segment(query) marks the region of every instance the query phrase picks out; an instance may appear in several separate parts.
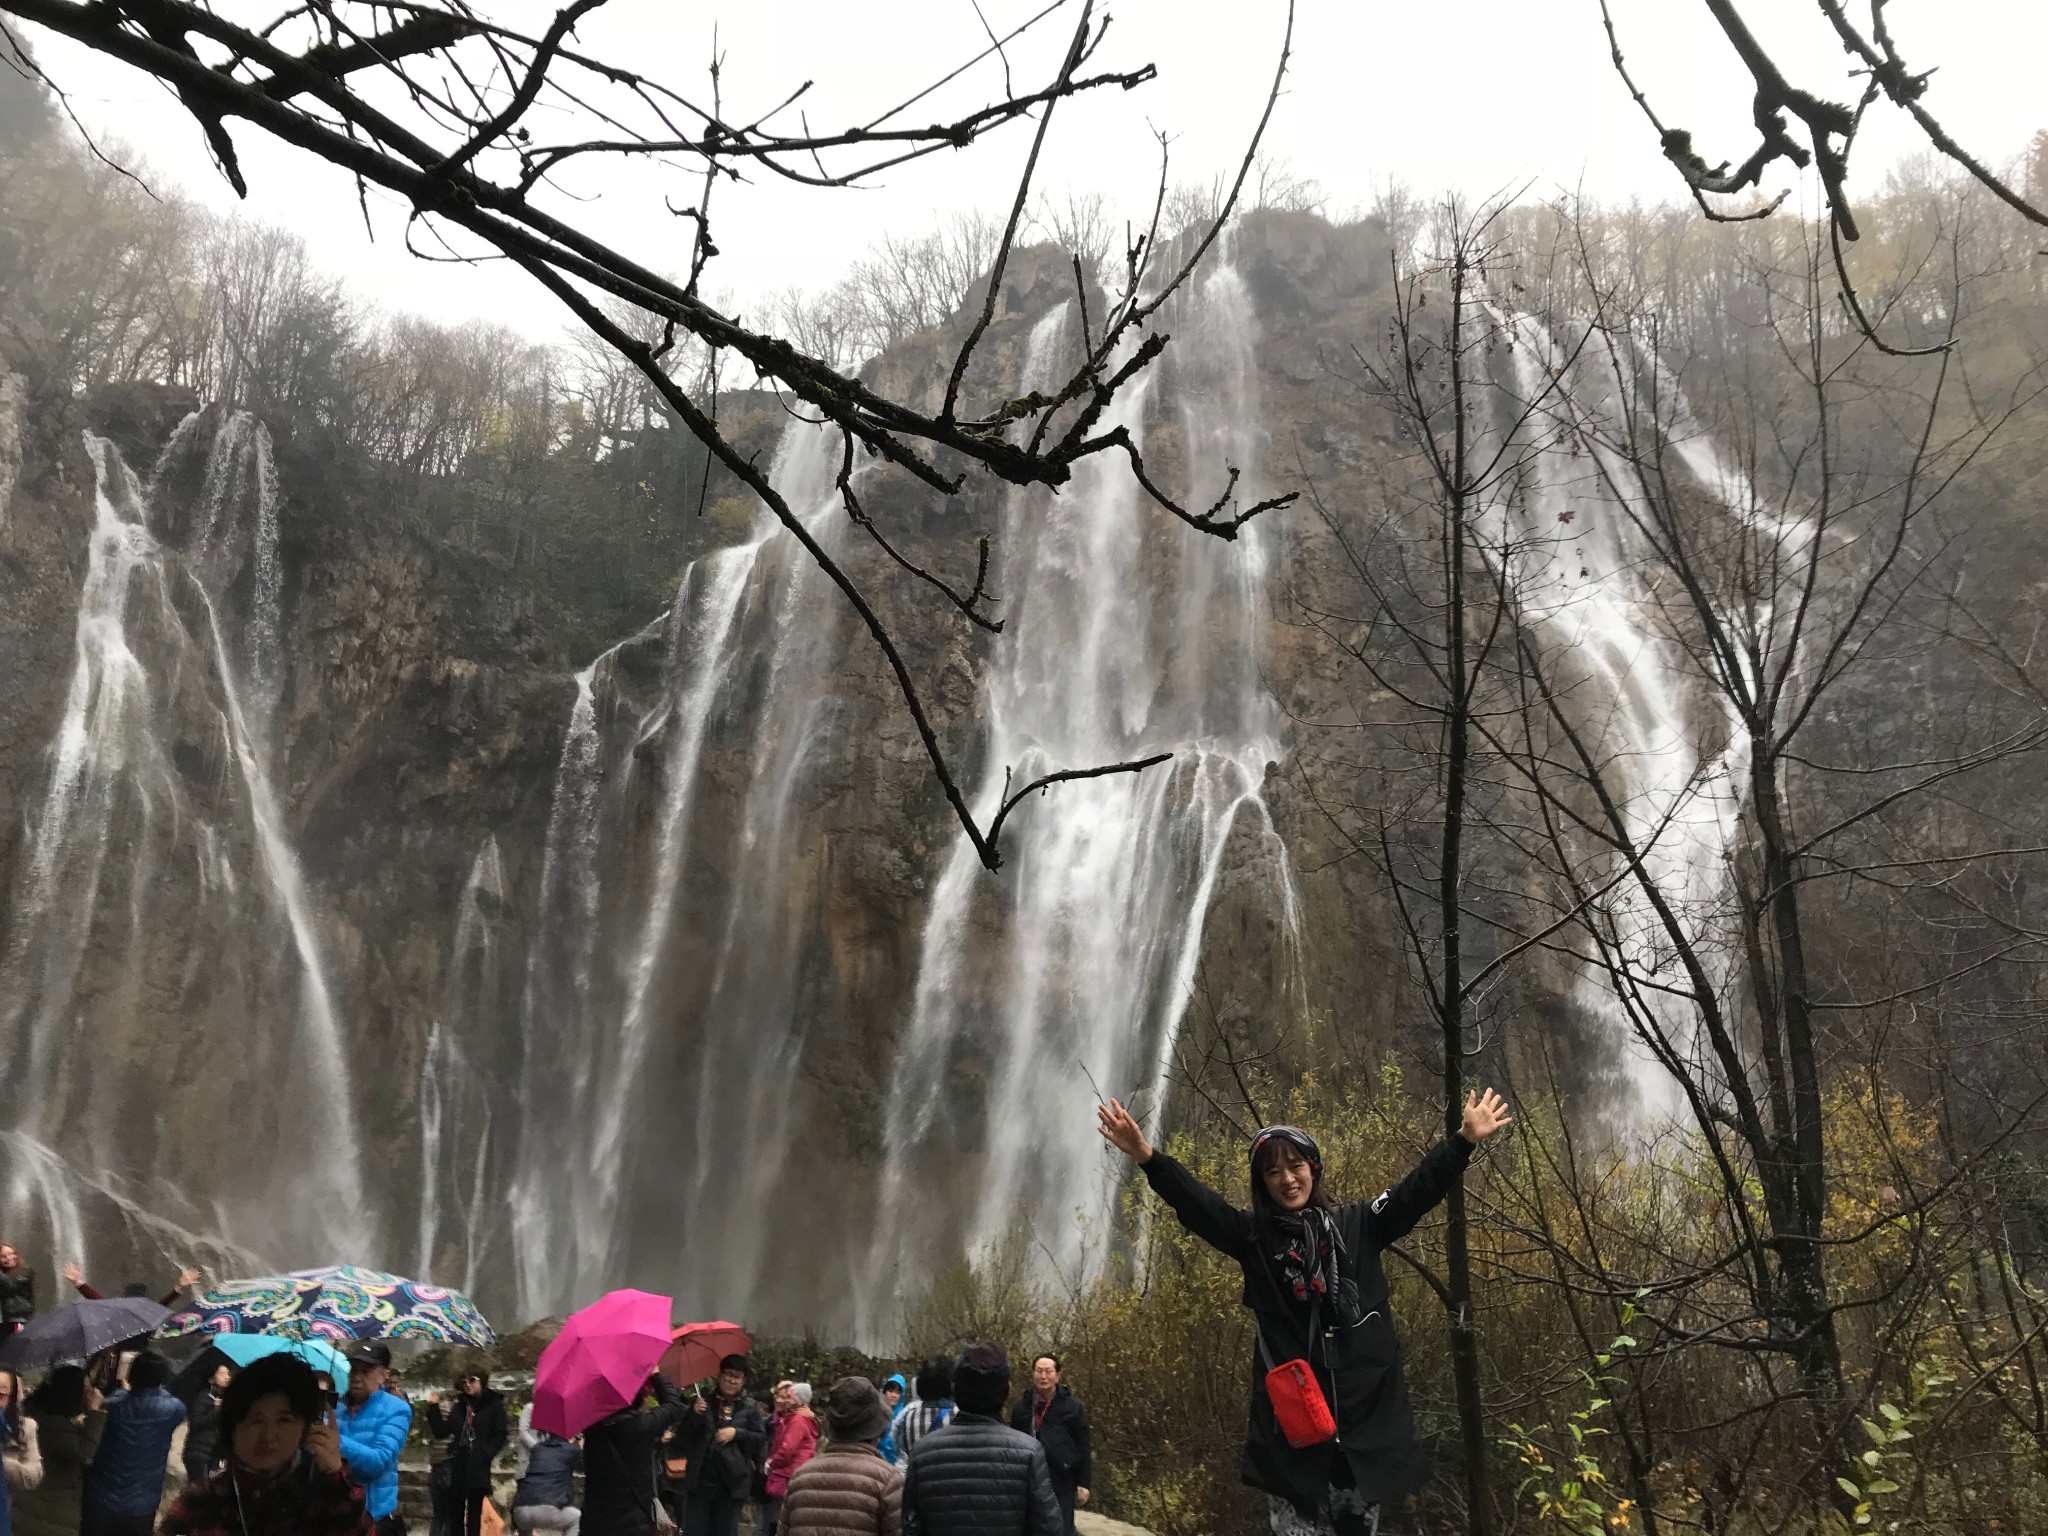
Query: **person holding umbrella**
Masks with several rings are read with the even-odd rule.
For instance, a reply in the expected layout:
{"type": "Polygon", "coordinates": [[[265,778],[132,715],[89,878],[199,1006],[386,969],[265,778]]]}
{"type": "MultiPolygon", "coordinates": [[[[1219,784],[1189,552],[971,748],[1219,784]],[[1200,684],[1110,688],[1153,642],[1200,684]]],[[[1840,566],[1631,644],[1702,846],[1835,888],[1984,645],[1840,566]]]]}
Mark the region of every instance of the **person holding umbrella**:
{"type": "Polygon", "coordinates": [[[663,1376],[656,1372],[633,1402],[603,1417],[583,1431],[585,1484],[580,1536],[653,1536],[658,1524],[656,1516],[656,1456],[666,1431],[676,1434],[669,1453],[688,1457],[694,1467],[698,1446],[710,1440],[704,1416],[692,1412],[692,1404],[663,1376]]]}
{"type": "MultiPolygon", "coordinates": [[[[347,1391],[333,1413],[341,1454],[348,1476],[364,1490],[365,1506],[379,1536],[405,1536],[405,1522],[398,1510],[398,1459],[411,1430],[412,1412],[409,1403],[380,1390],[392,1359],[388,1345],[372,1339],[356,1344],[344,1355],[349,1365],[347,1391]]],[[[291,1357],[284,1355],[269,1355],[265,1361],[291,1357]]]]}
{"type": "Polygon", "coordinates": [[[105,1429],[84,1484],[79,1536],[150,1536],[163,1491],[171,1442],[187,1415],[184,1406],[165,1388],[172,1374],[169,1360],[151,1349],[137,1354],[129,1366],[127,1387],[108,1396],[105,1429]]]}
{"type": "Polygon", "coordinates": [[[219,1472],[183,1492],[165,1516],[157,1536],[371,1536],[374,1529],[361,1485],[348,1476],[333,1414],[310,1366],[290,1354],[275,1354],[258,1359],[239,1374],[222,1395],[219,1426],[225,1464],[219,1472]]]}
{"type": "Polygon", "coordinates": [[[690,1455],[684,1536],[736,1536],[752,1489],[754,1474],[766,1447],[767,1422],[758,1405],[745,1392],[748,1368],[747,1356],[734,1354],[720,1361],[717,1395],[707,1404],[702,1420],[710,1432],[710,1445],[690,1455]]]}

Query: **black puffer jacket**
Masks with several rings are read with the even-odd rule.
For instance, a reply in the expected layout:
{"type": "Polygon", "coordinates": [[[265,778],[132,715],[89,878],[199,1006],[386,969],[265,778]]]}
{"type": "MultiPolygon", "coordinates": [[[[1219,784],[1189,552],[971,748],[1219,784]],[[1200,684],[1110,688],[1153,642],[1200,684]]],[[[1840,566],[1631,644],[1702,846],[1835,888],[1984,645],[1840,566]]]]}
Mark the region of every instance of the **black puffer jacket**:
{"type": "Polygon", "coordinates": [[[1140,1167],[1151,1186],[1190,1232],[1240,1263],[1244,1277],[1243,1304],[1251,1309],[1275,1364],[1307,1356],[1336,1415],[1337,1440],[1297,1451],[1281,1433],[1264,1384],[1265,1370],[1254,1347],[1251,1363],[1251,1405],[1240,1478],[1247,1484],[1313,1512],[1326,1504],[1337,1455],[1348,1458],[1356,1486],[1366,1500],[1391,1505],[1426,1484],[1429,1474],[1406,1387],[1379,1254],[1414,1228],[1462,1174],[1471,1157],[1471,1144],[1454,1135],[1437,1145],[1408,1176],[1374,1200],[1346,1203],[1333,1211],[1345,1247],[1339,1277],[1357,1286],[1358,1318],[1350,1327],[1325,1313],[1317,1321],[1323,1337],[1310,1343],[1308,1310],[1285,1293],[1272,1253],[1272,1237],[1249,1211],[1234,1207],[1164,1152],[1157,1151],[1140,1167]]]}
{"type": "Polygon", "coordinates": [[[209,1383],[194,1396],[188,1406],[187,1430],[183,1450],[183,1458],[188,1467],[212,1468],[217,1458],[217,1451],[220,1398],[209,1383]]]}
{"type": "Polygon", "coordinates": [[[29,1267],[25,1266],[11,1273],[0,1273],[0,1324],[19,1326],[27,1323],[35,1315],[34,1273],[29,1267]]]}
{"type": "Polygon", "coordinates": [[[1045,1449],[1035,1438],[1007,1427],[995,1418],[962,1411],[943,1427],[920,1438],[911,1452],[903,1487],[902,1536],[1064,1536],[1064,1517],[1053,1491],[1045,1449]]]}

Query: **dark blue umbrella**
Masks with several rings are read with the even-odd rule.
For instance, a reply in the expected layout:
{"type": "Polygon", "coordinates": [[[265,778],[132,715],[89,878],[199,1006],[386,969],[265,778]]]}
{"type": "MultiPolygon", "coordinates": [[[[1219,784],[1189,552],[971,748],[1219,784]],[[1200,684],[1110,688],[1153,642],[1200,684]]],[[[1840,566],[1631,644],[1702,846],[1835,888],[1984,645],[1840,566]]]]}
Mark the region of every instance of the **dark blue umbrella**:
{"type": "Polygon", "coordinates": [[[0,1365],[21,1369],[39,1369],[66,1362],[82,1361],[128,1340],[153,1334],[171,1314],[168,1309],[150,1299],[124,1297],[81,1301],[33,1319],[0,1347],[0,1365]]]}
{"type": "Polygon", "coordinates": [[[352,1339],[411,1338],[483,1348],[496,1343],[496,1334],[467,1295],[350,1264],[252,1279],[220,1282],[196,1294],[161,1327],[161,1336],[261,1334],[342,1342],[352,1339]]]}

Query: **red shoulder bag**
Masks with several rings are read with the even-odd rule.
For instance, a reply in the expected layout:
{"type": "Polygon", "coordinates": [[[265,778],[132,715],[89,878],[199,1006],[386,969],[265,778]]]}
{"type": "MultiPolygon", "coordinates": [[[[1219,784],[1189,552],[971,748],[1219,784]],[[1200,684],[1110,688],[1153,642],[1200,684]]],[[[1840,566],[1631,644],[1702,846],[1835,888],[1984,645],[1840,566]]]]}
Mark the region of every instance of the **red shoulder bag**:
{"type": "MultiPolygon", "coordinates": [[[[1292,1448],[1301,1449],[1324,1443],[1336,1437],[1337,1427],[1329,1405],[1311,1365],[1306,1358],[1297,1358],[1273,1366],[1261,1329],[1257,1336],[1261,1360],[1268,1368],[1263,1381],[1279,1427],[1292,1448]]],[[[1315,1336],[1315,1319],[1312,1312],[1310,1330],[1311,1342],[1315,1336]]]]}

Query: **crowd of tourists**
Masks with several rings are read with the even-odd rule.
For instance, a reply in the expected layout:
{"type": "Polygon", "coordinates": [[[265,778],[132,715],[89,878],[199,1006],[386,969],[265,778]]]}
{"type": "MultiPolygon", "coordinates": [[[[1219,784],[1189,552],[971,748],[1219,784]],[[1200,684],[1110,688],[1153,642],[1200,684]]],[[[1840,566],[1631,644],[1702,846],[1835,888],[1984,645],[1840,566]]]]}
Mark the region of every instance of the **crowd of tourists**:
{"type": "MultiPolygon", "coordinates": [[[[504,1521],[492,1499],[502,1453],[517,1452],[509,1520],[519,1536],[982,1536],[1070,1536],[1091,1475],[1088,1418],[1049,1353],[1034,1361],[1029,1385],[1011,1402],[1011,1367],[1002,1349],[985,1343],[925,1362],[913,1379],[844,1377],[819,1396],[809,1382],[777,1381],[766,1407],[748,1393],[748,1357],[727,1356],[710,1390],[686,1390],[655,1373],[635,1401],[570,1439],[533,1427],[530,1402],[515,1415],[481,1371],[465,1374],[445,1401],[438,1390],[411,1401],[383,1342],[360,1342],[347,1352],[347,1390],[291,1352],[270,1354],[239,1368],[223,1360],[197,1380],[175,1380],[171,1360],[139,1340],[87,1363],[57,1365],[29,1392],[16,1372],[0,1367],[0,1536],[408,1536],[400,1504],[400,1458],[417,1427],[427,1442],[430,1536],[496,1536],[504,1521]]],[[[0,1244],[0,1279],[27,1280],[17,1252],[0,1244]]],[[[32,1286],[22,1286],[31,1304],[9,1314],[9,1332],[33,1315],[32,1286]]]]}
{"type": "MultiPolygon", "coordinates": [[[[842,1377],[820,1396],[807,1381],[777,1381],[765,1406],[750,1394],[747,1356],[726,1356],[708,1390],[650,1375],[633,1399],[570,1439],[534,1427],[531,1403],[516,1415],[481,1372],[465,1375],[448,1401],[431,1392],[417,1407],[405,1394],[385,1343],[360,1341],[349,1352],[345,1394],[304,1360],[279,1352],[172,1387],[172,1366],[143,1339],[82,1364],[57,1365],[27,1394],[18,1375],[0,1367],[0,1536],[390,1536],[407,1536],[399,1504],[399,1458],[418,1423],[428,1442],[431,1536],[496,1536],[495,1466],[508,1447],[518,1456],[510,1520],[521,1536],[1073,1536],[1093,1478],[1089,1419],[1052,1353],[1038,1355],[1015,1393],[1006,1352],[985,1341],[926,1361],[911,1379],[842,1377]],[[174,1444],[184,1479],[165,1508],[174,1444]]],[[[1269,1497],[1273,1536],[1376,1536],[1382,1508],[1419,1490],[1428,1475],[1401,1369],[1380,1255],[1446,1196],[1479,1144],[1510,1121],[1504,1101],[1490,1092],[1468,1096],[1460,1125],[1407,1176],[1372,1199],[1340,1202],[1326,1190],[1317,1141],[1298,1126],[1268,1126],[1249,1147],[1250,1208],[1239,1208],[1158,1148],[1114,1098],[1099,1109],[1099,1135],[1130,1159],[1186,1229],[1240,1264],[1256,1345],[1241,1479],[1269,1497]]],[[[0,1242],[0,1341],[35,1314],[34,1280],[17,1249],[0,1242]]],[[[77,1290],[96,1295],[75,1270],[65,1272],[77,1290]]]]}

